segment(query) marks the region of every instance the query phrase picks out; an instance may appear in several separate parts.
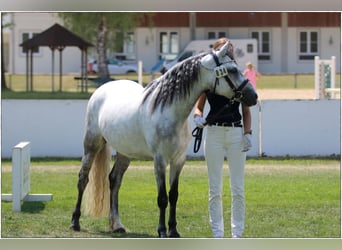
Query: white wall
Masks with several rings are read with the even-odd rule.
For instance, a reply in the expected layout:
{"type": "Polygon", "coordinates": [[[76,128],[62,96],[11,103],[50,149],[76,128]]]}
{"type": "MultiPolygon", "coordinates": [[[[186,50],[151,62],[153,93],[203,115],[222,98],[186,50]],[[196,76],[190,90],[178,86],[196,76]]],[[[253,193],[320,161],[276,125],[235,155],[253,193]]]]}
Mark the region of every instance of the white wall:
{"type": "Polygon", "coordinates": [[[268,156],[291,155],[297,156],[304,155],[325,155],[340,154],[341,125],[340,100],[297,100],[293,101],[287,100],[275,100],[271,101],[263,101],[261,109],[262,131],[262,152],[268,156]]]}
{"type": "Polygon", "coordinates": [[[21,141],[31,141],[31,155],[39,157],[50,156],[73,157],[77,157],[81,155],[83,151],[82,145],[85,115],[87,100],[2,100],[2,157],[11,157],[11,148],[21,141]]]}
{"type": "MultiPolygon", "coordinates": [[[[260,106],[252,106],[253,134],[253,148],[248,152],[248,156],[256,156],[262,153],[268,156],[281,156],[290,155],[294,156],[313,155],[326,156],[334,154],[340,154],[340,114],[340,100],[270,100],[261,102],[260,106]],[[259,142],[259,134],[261,139],[259,142]]],[[[60,157],[80,157],[83,152],[82,140],[83,140],[84,123],[87,100],[2,100],[1,152],[3,158],[10,158],[13,146],[22,141],[31,141],[31,157],[55,156],[60,157]]],[[[201,149],[197,154],[193,154],[193,145],[189,145],[188,156],[203,156],[203,137],[201,149]]]]}

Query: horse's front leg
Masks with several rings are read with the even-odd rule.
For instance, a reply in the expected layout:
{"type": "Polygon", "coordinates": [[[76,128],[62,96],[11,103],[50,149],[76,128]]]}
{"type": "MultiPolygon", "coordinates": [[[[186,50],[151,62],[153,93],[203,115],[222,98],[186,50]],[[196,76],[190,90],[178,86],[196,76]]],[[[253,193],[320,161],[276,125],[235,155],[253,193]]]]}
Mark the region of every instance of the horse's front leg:
{"type": "Polygon", "coordinates": [[[115,163],[111,172],[109,176],[110,188],[110,226],[111,230],[115,233],[125,233],[126,231],[124,227],[121,223],[119,213],[119,206],[118,195],[119,191],[122,181],[123,176],[128,167],[130,163],[130,159],[124,156],[119,153],[117,153],[117,155],[115,163]]]}
{"type": "Polygon", "coordinates": [[[185,159],[179,163],[175,164],[171,161],[170,168],[170,189],[169,193],[170,211],[168,224],[169,226],[169,237],[177,238],[181,236],[180,235],[177,230],[176,209],[178,198],[178,189],[179,177],[185,161],[185,159]]]}
{"type": "Polygon", "coordinates": [[[155,157],[154,162],[154,167],[156,180],[157,184],[158,194],[157,202],[158,200],[159,213],[160,211],[159,217],[158,234],[160,238],[164,238],[167,237],[167,229],[165,223],[165,213],[168,203],[168,199],[166,189],[165,174],[166,164],[162,157],[158,158],[159,157],[155,157]]]}

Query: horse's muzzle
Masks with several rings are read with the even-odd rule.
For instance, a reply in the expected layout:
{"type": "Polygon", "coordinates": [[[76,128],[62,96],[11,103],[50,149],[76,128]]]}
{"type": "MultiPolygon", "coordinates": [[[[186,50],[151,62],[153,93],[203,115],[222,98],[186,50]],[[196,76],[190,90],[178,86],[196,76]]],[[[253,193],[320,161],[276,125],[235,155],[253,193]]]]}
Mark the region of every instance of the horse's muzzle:
{"type": "Polygon", "coordinates": [[[254,89],[249,89],[244,91],[243,90],[241,99],[240,99],[242,103],[248,106],[253,106],[257,104],[258,96],[254,89]]]}

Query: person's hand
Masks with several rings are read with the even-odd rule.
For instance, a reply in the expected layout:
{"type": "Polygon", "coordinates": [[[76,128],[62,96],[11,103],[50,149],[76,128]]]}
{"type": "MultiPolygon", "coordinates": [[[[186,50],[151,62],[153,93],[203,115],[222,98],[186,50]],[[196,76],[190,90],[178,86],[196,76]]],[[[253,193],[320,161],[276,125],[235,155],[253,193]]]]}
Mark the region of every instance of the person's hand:
{"type": "Polygon", "coordinates": [[[196,126],[196,127],[200,128],[204,128],[206,124],[206,119],[201,116],[195,116],[194,118],[194,122],[196,126]]]}
{"type": "Polygon", "coordinates": [[[252,135],[250,134],[245,134],[243,137],[243,147],[242,152],[246,152],[250,150],[252,146],[252,135]]]}

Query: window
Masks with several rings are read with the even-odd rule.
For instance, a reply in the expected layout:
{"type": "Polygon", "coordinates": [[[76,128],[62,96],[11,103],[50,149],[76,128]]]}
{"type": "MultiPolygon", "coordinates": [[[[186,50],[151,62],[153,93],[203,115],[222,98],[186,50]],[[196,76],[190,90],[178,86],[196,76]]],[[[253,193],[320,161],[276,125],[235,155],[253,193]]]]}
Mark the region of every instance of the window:
{"type": "Polygon", "coordinates": [[[133,33],[129,33],[128,32],[127,37],[124,43],[124,52],[130,53],[134,53],[135,49],[135,45],[134,40],[135,42],[134,35],[133,33]]]}
{"type": "Polygon", "coordinates": [[[319,46],[318,41],[318,32],[316,31],[300,31],[299,34],[299,60],[313,60],[315,56],[317,56],[319,51],[318,50],[319,46]]]}
{"type": "Polygon", "coordinates": [[[257,40],[258,44],[258,60],[267,61],[271,60],[271,35],[269,31],[252,31],[251,33],[251,37],[257,40]]]}
{"type": "Polygon", "coordinates": [[[171,60],[175,58],[179,53],[179,36],[178,32],[160,32],[160,47],[159,51],[160,53],[160,57],[163,58],[163,57],[169,60],[171,60]]]}
{"type": "Polygon", "coordinates": [[[121,39],[120,45],[119,47],[116,43],[116,49],[115,57],[121,60],[135,60],[136,57],[135,52],[135,41],[134,32],[130,32],[126,33],[125,37],[123,37],[122,33],[118,32],[116,34],[117,39],[121,39]]]}
{"type": "Polygon", "coordinates": [[[127,34],[127,38],[124,43],[124,49],[123,53],[127,54],[126,55],[126,59],[130,59],[134,60],[136,58],[135,53],[135,39],[134,34],[135,33],[131,32],[127,34]]]}
{"type": "Polygon", "coordinates": [[[209,31],[208,34],[208,39],[216,39],[224,37],[226,37],[226,32],[222,31],[209,31]]]}
{"type": "MultiPolygon", "coordinates": [[[[30,39],[39,34],[40,33],[29,32],[25,32],[23,33],[22,34],[22,42],[25,42],[26,40],[30,39]]],[[[38,47],[34,49],[33,48],[33,53],[38,54],[39,54],[40,50],[39,52],[39,47],[38,47]]],[[[27,51],[26,49],[22,48],[22,53],[26,53],[27,51]]]]}

